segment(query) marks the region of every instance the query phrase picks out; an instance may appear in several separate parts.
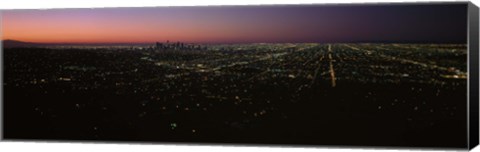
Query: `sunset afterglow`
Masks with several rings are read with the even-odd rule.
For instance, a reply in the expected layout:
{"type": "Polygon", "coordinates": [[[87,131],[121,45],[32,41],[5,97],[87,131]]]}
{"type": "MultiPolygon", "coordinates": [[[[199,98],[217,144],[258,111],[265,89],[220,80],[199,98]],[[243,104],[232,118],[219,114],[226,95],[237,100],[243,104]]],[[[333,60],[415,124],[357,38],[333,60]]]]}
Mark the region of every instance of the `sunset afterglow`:
{"type": "Polygon", "coordinates": [[[207,7],[169,7],[147,8],[117,8],[95,9],[64,9],[42,10],[9,10],[3,11],[3,39],[11,39],[31,42],[54,43],[147,43],[170,40],[177,41],[207,43],[269,42],[358,42],[381,41],[414,41],[463,42],[466,38],[465,32],[459,30],[466,30],[466,23],[462,23],[464,19],[464,5],[452,5],[444,6],[440,5],[426,6],[419,5],[405,7],[400,5],[380,6],[360,6],[352,8],[347,6],[251,6],[207,7]]]}

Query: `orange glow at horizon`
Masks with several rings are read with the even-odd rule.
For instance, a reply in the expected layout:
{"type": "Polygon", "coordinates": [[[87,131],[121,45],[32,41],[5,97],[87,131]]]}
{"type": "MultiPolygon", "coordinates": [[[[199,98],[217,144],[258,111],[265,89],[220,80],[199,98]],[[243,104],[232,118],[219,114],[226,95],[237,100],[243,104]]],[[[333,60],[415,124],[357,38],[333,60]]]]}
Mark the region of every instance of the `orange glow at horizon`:
{"type": "Polygon", "coordinates": [[[160,18],[156,18],[149,16],[122,16],[123,14],[118,15],[109,13],[97,15],[90,10],[73,10],[71,13],[64,10],[37,10],[38,12],[31,11],[23,12],[9,12],[3,13],[2,23],[3,39],[11,39],[29,42],[44,43],[149,43],[157,41],[164,41],[169,40],[173,41],[196,42],[215,41],[219,39],[224,40],[240,40],[245,36],[250,32],[240,32],[236,26],[228,26],[212,28],[215,23],[198,23],[198,19],[194,19],[160,18]]]}
{"type": "MultiPolygon", "coordinates": [[[[156,40],[175,40],[180,39],[194,42],[206,39],[196,39],[195,35],[190,36],[176,31],[163,31],[160,29],[169,29],[161,26],[148,28],[148,24],[135,26],[131,24],[130,25],[124,24],[124,26],[109,26],[112,24],[121,24],[123,23],[113,23],[107,24],[78,21],[69,21],[61,22],[47,19],[40,21],[34,21],[33,26],[31,21],[19,19],[14,19],[14,21],[3,22],[3,39],[9,39],[41,43],[124,43],[131,42],[135,43],[152,42],[156,40]]],[[[191,34],[206,35],[200,31],[198,31],[191,34]]]]}

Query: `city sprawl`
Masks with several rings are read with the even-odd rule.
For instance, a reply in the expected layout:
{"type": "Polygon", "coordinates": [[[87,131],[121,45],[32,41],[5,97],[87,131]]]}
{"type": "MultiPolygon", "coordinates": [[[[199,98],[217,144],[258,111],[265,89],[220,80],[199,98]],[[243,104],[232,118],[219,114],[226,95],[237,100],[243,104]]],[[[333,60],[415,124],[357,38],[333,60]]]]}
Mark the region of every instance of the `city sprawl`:
{"type": "Polygon", "coordinates": [[[4,48],[4,105],[9,108],[5,110],[5,135],[12,138],[34,138],[94,140],[220,142],[291,144],[414,146],[456,146],[466,143],[465,133],[467,114],[466,110],[467,90],[467,49],[465,44],[350,44],[288,43],[274,44],[266,43],[244,44],[209,44],[197,45],[169,42],[146,46],[57,46],[33,48],[4,48]]]}

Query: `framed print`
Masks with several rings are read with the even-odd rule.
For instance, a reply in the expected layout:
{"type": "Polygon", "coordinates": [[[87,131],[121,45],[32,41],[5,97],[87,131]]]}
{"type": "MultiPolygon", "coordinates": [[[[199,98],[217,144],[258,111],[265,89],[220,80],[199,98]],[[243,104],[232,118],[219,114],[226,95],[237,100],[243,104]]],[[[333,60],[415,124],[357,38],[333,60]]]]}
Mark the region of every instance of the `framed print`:
{"type": "Polygon", "coordinates": [[[467,149],[475,147],[478,142],[478,7],[469,2],[435,3],[347,4],[210,6],[143,7],[121,8],[18,10],[1,10],[2,64],[2,140],[21,141],[115,142],[220,144],[314,146],[350,146],[361,147],[467,149]]]}

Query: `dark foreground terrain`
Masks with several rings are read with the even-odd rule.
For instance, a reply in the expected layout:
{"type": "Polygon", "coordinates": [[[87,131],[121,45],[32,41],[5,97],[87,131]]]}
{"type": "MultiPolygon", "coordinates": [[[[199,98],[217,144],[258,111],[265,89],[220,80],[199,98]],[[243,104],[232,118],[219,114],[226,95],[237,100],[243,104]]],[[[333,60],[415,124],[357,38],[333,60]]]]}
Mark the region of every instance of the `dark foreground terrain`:
{"type": "Polygon", "coordinates": [[[86,47],[14,48],[4,49],[4,136],[8,139],[30,139],[175,142],[288,144],[317,145],[417,146],[465,147],[467,139],[466,102],[467,82],[466,78],[467,58],[466,45],[402,44],[248,44],[242,45],[208,45],[200,47],[191,47],[177,44],[172,46],[142,47],[86,47]]]}

